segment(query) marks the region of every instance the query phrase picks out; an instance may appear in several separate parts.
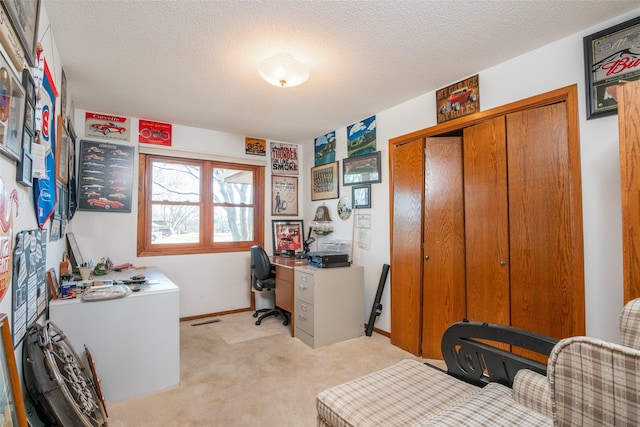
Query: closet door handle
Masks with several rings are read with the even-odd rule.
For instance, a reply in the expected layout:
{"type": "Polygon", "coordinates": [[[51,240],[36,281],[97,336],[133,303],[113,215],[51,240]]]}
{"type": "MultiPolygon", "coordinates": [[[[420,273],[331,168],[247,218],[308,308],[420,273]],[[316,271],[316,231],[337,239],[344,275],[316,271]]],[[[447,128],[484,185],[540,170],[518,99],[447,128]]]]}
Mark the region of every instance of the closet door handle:
{"type": "Polygon", "coordinates": [[[506,264],[507,264],[505,260],[501,260],[500,263],[501,266],[506,266],[506,264]]]}

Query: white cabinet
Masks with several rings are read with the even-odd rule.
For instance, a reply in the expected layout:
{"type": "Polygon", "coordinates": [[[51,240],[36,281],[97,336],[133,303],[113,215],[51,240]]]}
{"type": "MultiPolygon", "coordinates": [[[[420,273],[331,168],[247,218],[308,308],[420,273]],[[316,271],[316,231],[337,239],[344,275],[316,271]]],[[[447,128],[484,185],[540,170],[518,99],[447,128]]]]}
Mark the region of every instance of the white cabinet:
{"type": "Polygon", "coordinates": [[[105,278],[123,279],[142,273],[155,284],[143,285],[142,290],[120,299],[85,302],[79,299],[51,301],[50,306],[50,319],[65,333],[77,354],[83,354],[85,343],[94,358],[105,399],[108,404],[141,396],[178,386],[180,378],[179,353],[179,288],[154,268],[111,274],[105,278]]]}
{"type": "Polygon", "coordinates": [[[363,266],[357,266],[334,268],[319,268],[308,266],[295,267],[294,283],[295,287],[295,336],[313,348],[319,347],[361,336],[364,332],[364,311],[363,266]]]}

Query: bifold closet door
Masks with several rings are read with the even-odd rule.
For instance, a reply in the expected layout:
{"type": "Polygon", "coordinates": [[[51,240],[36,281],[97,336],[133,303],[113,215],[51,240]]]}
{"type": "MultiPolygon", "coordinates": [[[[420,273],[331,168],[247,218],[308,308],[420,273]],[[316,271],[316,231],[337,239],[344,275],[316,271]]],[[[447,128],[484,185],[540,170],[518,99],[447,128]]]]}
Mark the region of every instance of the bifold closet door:
{"type": "Polygon", "coordinates": [[[391,343],[414,354],[419,355],[420,349],[420,336],[422,316],[422,227],[424,176],[424,138],[418,138],[394,146],[391,152],[392,194],[391,265],[390,271],[391,277],[390,287],[391,307],[391,343]]]}
{"type": "Polygon", "coordinates": [[[474,321],[479,321],[509,325],[511,321],[510,316],[509,234],[507,185],[507,160],[505,118],[502,116],[464,129],[464,183],[465,217],[467,319],[474,321]]]}
{"type": "Polygon", "coordinates": [[[511,325],[559,338],[584,334],[584,290],[582,264],[583,255],[579,163],[579,148],[570,146],[568,134],[567,107],[565,101],[554,104],[513,113],[506,115],[508,181],[511,294],[511,325]]]}
{"type": "Polygon", "coordinates": [[[462,141],[460,137],[432,137],[425,140],[424,167],[425,172],[424,185],[424,254],[422,310],[422,357],[442,359],[441,337],[448,326],[465,318],[466,310],[465,285],[465,253],[462,148],[462,141]]]}

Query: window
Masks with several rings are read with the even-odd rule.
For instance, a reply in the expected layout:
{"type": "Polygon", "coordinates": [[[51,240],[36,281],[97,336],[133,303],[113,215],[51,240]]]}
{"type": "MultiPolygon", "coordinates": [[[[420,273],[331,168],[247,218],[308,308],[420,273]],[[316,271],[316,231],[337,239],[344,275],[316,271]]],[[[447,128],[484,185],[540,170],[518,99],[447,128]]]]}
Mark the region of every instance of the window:
{"type": "Polygon", "coordinates": [[[264,166],[259,166],[191,159],[166,157],[141,153],[140,158],[138,237],[138,256],[166,255],[200,253],[248,251],[251,246],[263,241],[264,207],[264,166]]]}

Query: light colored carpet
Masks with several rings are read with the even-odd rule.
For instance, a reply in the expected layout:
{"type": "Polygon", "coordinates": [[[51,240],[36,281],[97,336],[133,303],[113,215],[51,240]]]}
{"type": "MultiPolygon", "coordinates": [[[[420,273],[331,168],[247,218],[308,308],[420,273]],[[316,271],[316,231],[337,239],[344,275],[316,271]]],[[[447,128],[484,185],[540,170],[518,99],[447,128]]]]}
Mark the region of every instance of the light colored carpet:
{"type": "MultiPolygon", "coordinates": [[[[259,327],[254,324],[257,319],[253,318],[251,312],[241,312],[218,317],[214,319],[220,321],[211,324],[210,329],[222,338],[227,344],[231,345],[255,339],[278,334],[290,334],[290,328],[282,324],[283,318],[268,317],[264,319],[259,327]],[[254,327],[247,327],[251,325],[254,327]]],[[[191,326],[198,328],[206,325],[200,325],[196,326],[191,326]]],[[[191,323],[198,324],[198,320],[191,323]]]]}
{"type": "Polygon", "coordinates": [[[389,339],[376,333],[371,337],[362,337],[316,349],[312,349],[296,338],[291,337],[288,327],[284,327],[278,318],[265,319],[259,327],[249,312],[220,316],[220,322],[194,326],[195,321],[182,323],[180,328],[181,354],[181,385],[173,389],[114,404],[107,404],[109,427],[247,426],[314,427],[316,423],[315,395],[322,390],[385,367],[405,358],[411,358],[424,361],[390,344],[389,339]],[[237,340],[227,335],[230,329],[244,339],[237,340]]]}

